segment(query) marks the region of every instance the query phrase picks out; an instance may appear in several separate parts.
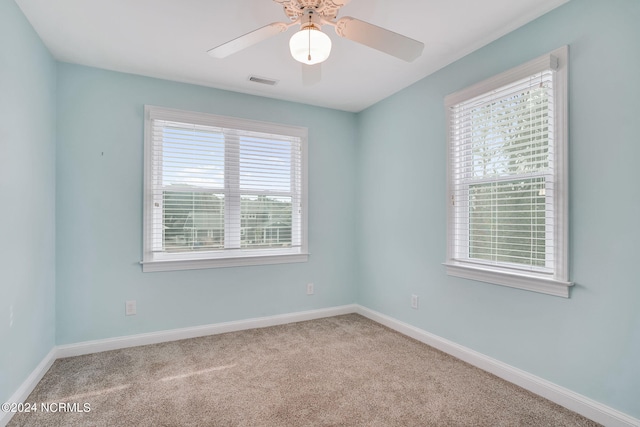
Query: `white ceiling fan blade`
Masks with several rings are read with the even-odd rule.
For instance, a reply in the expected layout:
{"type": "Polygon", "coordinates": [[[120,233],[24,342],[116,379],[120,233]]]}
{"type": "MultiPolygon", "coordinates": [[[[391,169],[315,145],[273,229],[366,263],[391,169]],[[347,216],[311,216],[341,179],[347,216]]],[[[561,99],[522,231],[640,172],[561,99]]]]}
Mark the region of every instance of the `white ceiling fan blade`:
{"type": "Polygon", "coordinates": [[[423,43],[397,33],[351,17],[344,17],[336,22],[335,28],[338,35],[348,39],[365,45],[391,55],[410,63],[421,55],[424,47],[423,43]]]}
{"type": "Polygon", "coordinates": [[[312,65],[309,65],[302,63],[302,81],[304,86],[311,86],[316,84],[321,81],[321,63],[316,64],[312,65]]]}
{"type": "Polygon", "coordinates": [[[287,30],[290,26],[290,24],[275,22],[248,33],[230,41],[209,50],[208,53],[215,58],[224,58],[232,54],[240,51],[253,45],[287,30]]]}

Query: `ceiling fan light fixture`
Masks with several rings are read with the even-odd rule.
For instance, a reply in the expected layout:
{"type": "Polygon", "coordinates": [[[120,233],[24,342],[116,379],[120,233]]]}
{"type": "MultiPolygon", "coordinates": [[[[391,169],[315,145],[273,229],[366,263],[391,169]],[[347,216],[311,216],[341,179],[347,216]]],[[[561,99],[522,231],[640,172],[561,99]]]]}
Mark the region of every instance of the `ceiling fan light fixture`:
{"type": "Polygon", "coordinates": [[[332,44],[331,39],[316,26],[312,24],[304,27],[293,35],[290,40],[290,51],[294,59],[304,64],[311,65],[317,64],[326,60],[330,55],[332,44]]]}

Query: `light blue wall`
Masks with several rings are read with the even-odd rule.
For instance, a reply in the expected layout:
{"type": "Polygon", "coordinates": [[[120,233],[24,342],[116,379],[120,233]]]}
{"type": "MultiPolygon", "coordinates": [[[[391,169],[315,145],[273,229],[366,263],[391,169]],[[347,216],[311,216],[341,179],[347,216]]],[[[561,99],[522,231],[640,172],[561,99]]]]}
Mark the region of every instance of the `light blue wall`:
{"type": "Polygon", "coordinates": [[[55,267],[54,239],[55,232],[55,62],[14,2],[10,0],[0,0],[0,225],[1,229],[0,262],[0,402],[5,402],[54,346],[55,267]]]}
{"type": "Polygon", "coordinates": [[[354,232],[355,192],[355,114],[184,84],[66,64],[58,64],[57,246],[57,343],[62,344],[336,306],[355,302],[354,232]],[[146,104],[308,127],[309,131],[309,259],[307,263],[170,272],[142,273],[140,265],[142,246],[143,108],[146,104]],[[136,300],[138,315],[125,317],[125,300],[136,300]],[[315,283],[315,296],[306,295],[307,282],[315,283]]]}
{"type": "Polygon", "coordinates": [[[640,278],[637,267],[640,237],[640,181],[637,165],[640,149],[637,125],[640,114],[640,3],[636,0],[574,0],[359,114],[359,217],[358,244],[361,277],[357,302],[495,358],[601,402],[636,417],[640,416],[640,278]],[[575,284],[570,300],[446,276],[443,265],[446,244],[444,96],[566,44],[570,45],[570,275],[575,284]],[[420,295],[420,310],[410,310],[410,294],[420,295]]]}

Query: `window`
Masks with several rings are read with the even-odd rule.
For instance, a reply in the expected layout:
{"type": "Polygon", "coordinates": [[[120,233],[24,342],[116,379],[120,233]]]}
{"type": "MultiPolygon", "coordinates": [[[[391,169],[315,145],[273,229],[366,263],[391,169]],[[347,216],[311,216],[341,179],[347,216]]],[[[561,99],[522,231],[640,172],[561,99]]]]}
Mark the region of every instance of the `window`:
{"type": "Polygon", "coordinates": [[[446,267],[450,275],[567,297],[569,293],[567,262],[567,82],[568,47],[564,47],[512,70],[453,94],[445,98],[448,126],[448,245],[446,267]]]}
{"type": "Polygon", "coordinates": [[[307,261],[306,202],[306,150],[307,130],[303,128],[145,106],[144,246],[143,271],[154,271],[297,262],[307,261]]]}

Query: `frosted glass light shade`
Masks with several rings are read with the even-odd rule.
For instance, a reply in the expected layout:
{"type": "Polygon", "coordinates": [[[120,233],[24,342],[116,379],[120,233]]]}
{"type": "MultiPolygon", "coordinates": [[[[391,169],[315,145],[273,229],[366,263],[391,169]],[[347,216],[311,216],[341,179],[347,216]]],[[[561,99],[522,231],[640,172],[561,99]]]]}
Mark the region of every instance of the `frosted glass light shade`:
{"type": "Polygon", "coordinates": [[[329,56],[332,44],[330,38],[316,27],[310,26],[299,31],[292,36],[290,40],[290,50],[294,59],[304,64],[311,65],[325,61],[329,56]]]}

